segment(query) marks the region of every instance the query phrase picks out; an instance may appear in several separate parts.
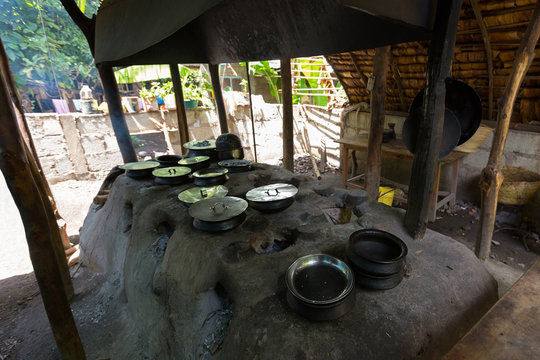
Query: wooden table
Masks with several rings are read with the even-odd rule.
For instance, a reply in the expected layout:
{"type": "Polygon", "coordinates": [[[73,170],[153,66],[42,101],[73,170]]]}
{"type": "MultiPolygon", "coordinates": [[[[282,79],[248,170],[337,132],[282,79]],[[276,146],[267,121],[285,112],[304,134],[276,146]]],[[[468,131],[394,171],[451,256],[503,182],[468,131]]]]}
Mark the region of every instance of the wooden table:
{"type": "MultiPolygon", "coordinates": [[[[436,183],[436,191],[433,196],[430,205],[432,212],[429,220],[434,221],[437,209],[447,204],[454,205],[456,200],[459,166],[460,160],[468,153],[456,151],[453,151],[444,158],[439,160],[436,183]],[[439,187],[441,168],[445,165],[451,166],[451,176],[449,190],[440,192],[439,187]],[[440,201],[439,196],[444,196],[440,201]]],[[[364,187],[353,182],[362,179],[363,175],[348,178],[349,164],[348,158],[349,150],[367,152],[368,144],[368,139],[367,135],[361,135],[354,137],[345,137],[335,141],[343,145],[343,169],[342,174],[344,188],[350,187],[364,189],[364,187]]],[[[402,140],[398,138],[382,144],[382,156],[388,158],[407,160],[413,160],[414,155],[406,148],[402,140]]],[[[398,187],[408,189],[407,185],[403,185],[387,180],[391,184],[398,187]]],[[[400,200],[406,202],[405,198],[400,200]]]]}
{"type": "Polygon", "coordinates": [[[540,343],[539,339],[540,331],[540,260],[537,260],[526,273],[516,283],[482,318],[453,348],[444,358],[446,360],[479,359],[477,360],[540,359],[540,343]]]}

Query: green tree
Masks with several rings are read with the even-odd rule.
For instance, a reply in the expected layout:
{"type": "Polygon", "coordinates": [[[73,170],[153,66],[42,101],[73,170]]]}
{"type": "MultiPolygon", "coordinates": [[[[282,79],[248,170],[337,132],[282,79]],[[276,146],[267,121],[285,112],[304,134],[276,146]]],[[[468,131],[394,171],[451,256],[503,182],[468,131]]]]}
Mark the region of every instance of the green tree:
{"type": "MultiPolygon", "coordinates": [[[[67,92],[76,91],[85,83],[96,89],[98,76],[86,39],[70,18],[58,0],[1,0],[0,5],[0,34],[12,68],[17,86],[20,92],[24,93],[32,87],[42,88],[52,97],[60,97],[59,90],[67,92]]],[[[89,15],[96,13],[100,3],[100,0],[78,0],[78,6],[89,15]]]]}

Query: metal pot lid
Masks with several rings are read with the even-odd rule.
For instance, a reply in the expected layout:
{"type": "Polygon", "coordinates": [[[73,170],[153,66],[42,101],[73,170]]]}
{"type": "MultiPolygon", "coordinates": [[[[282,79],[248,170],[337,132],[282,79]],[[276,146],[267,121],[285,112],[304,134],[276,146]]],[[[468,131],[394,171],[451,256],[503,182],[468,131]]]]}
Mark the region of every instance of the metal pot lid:
{"type": "Polygon", "coordinates": [[[255,188],[247,192],[246,197],[247,200],[258,202],[271,202],[275,201],[288,199],[292,197],[297,194],[298,190],[296,187],[290,184],[280,183],[276,183],[255,188]]]}
{"type": "Polygon", "coordinates": [[[190,173],[191,171],[192,170],[187,167],[180,166],[176,166],[174,167],[158,168],[152,172],[152,175],[156,177],[169,178],[184,176],[190,173]]]}
{"type": "Polygon", "coordinates": [[[147,170],[155,168],[159,166],[159,162],[153,161],[143,161],[141,162],[130,162],[119,166],[119,168],[130,171],[135,170],[147,170]]]}
{"type": "Polygon", "coordinates": [[[191,165],[201,163],[209,160],[210,159],[209,156],[197,156],[193,157],[190,157],[179,160],[178,163],[180,165],[191,165]]]}
{"type": "Polygon", "coordinates": [[[248,205],[247,201],[236,197],[229,197],[217,198],[213,197],[213,198],[201,200],[192,205],[189,209],[189,215],[196,219],[208,222],[219,222],[228,220],[240,215],[247,209],[248,205]]]}
{"type": "Polygon", "coordinates": [[[183,147],[190,150],[198,150],[215,149],[216,145],[216,141],[213,139],[207,139],[203,140],[194,140],[183,144],[183,147]]]}
{"type": "Polygon", "coordinates": [[[184,203],[193,204],[200,201],[204,199],[217,198],[222,198],[226,196],[229,190],[223,185],[217,185],[219,186],[205,187],[193,187],[182,192],[178,195],[178,199],[184,203]]]}
{"type": "Polygon", "coordinates": [[[227,169],[217,168],[206,168],[208,169],[203,169],[199,170],[194,173],[193,174],[194,177],[201,178],[213,178],[225,175],[228,171],[227,169]]]}
{"type": "Polygon", "coordinates": [[[227,159],[229,160],[225,160],[218,162],[218,165],[222,167],[229,168],[240,168],[252,165],[252,161],[248,160],[238,159],[227,159]]]}

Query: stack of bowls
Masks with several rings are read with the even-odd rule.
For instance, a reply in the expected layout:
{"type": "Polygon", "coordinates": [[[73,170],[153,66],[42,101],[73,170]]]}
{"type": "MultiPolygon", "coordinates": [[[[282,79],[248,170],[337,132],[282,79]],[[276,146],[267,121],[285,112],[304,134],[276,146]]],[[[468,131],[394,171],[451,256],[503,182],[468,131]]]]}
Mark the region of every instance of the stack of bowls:
{"type": "Polygon", "coordinates": [[[354,272],[356,282],[361,286],[372,289],[383,290],[390,289],[398,285],[401,281],[405,272],[406,257],[408,252],[406,244],[401,240],[395,236],[387,232],[375,229],[365,229],[354,232],[350,237],[347,252],[347,256],[354,272]]]}

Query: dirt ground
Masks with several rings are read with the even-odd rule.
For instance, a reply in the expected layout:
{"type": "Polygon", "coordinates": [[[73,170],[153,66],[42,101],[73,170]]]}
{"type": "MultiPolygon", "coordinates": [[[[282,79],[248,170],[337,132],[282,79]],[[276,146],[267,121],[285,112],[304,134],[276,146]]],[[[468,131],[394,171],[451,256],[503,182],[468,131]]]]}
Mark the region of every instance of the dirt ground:
{"type": "MultiPolygon", "coordinates": [[[[49,327],[30,262],[22,225],[16,208],[2,177],[0,183],[0,206],[2,213],[0,230],[0,360],[13,359],[57,359],[58,355],[52,334],[49,327]]],[[[500,230],[495,233],[492,249],[492,261],[485,265],[499,283],[500,293],[504,293],[539,256],[535,252],[525,250],[520,233],[511,230],[500,230]]],[[[60,211],[68,225],[68,233],[75,243],[78,239],[78,231],[83,222],[89,207],[100,186],[100,181],[77,181],[71,180],[53,185],[52,189],[60,211]]],[[[478,208],[470,204],[459,203],[454,208],[439,212],[436,221],[430,224],[430,228],[451,237],[473,250],[478,224],[478,208]]],[[[108,300],[98,296],[90,296],[91,303],[86,299],[84,308],[77,308],[77,295],[72,304],[80,332],[92,333],[95,322],[100,320],[99,311],[108,300]]],[[[99,275],[91,274],[75,265],[71,270],[73,278],[76,294],[87,293],[102,280],[99,275]]],[[[145,151],[150,155],[155,151],[163,151],[162,144],[156,136],[142,137],[137,151],[145,151]]],[[[339,172],[332,170],[323,175],[323,181],[331,182],[338,187],[341,183],[341,176],[339,172]]],[[[506,227],[501,223],[498,227],[506,227]]]]}

